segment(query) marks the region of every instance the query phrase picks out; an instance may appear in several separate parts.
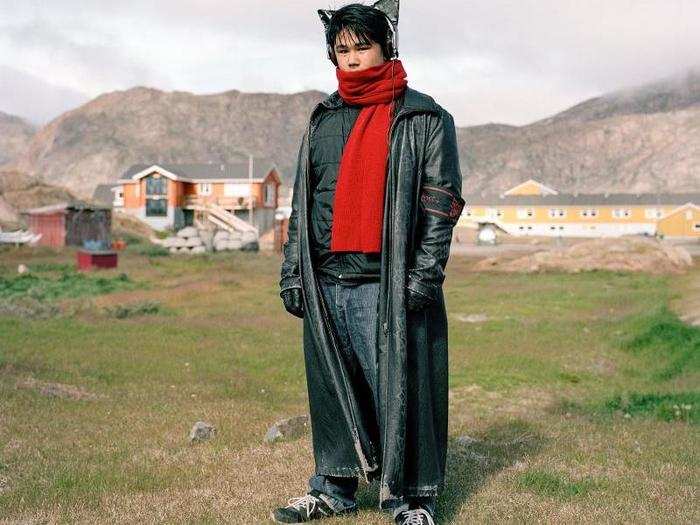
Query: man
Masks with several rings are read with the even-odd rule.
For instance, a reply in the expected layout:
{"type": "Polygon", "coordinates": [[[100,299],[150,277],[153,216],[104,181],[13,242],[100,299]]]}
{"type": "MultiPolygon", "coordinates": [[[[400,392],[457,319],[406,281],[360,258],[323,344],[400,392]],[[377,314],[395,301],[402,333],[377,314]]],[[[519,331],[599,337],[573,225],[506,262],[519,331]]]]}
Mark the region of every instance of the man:
{"type": "Polygon", "coordinates": [[[392,509],[396,524],[434,524],[435,499],[444,482],[447,433],[447,323],[442,288],[453,228],[464,205],[453,118],[431,98],[408,87],[396,47],[398,0],[380,0],[371,7],[353,3],[336,11],[318,11],[325,26],[329,58],[335,65],[340,88],[314,109],[300,148],[288,235],[281,272],[280,293],[286,310],[303,319],[304,349],[316,470],[309,481],[310,491],[271,513],[274,522],[298,523],[356,511],[355,494],[360,476],[367,482],[379,479],[381,508],[392,509]]]}

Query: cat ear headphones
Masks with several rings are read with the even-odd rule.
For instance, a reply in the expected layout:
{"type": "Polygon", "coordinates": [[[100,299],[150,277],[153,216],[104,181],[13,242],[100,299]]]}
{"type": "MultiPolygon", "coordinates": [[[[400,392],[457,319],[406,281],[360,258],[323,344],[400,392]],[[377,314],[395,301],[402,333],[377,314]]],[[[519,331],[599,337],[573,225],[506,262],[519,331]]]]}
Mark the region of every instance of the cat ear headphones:
{"type": "MultiPolygon", "coordinates": [[[[398,58],[398,35],[394,24],[386,13],[382,12],[388,26],[387,40],[385,44],[385,47],[389,55],[388,59],[391,60],[398,58]]],[[[330,10],[318,10],[318,13],[324,25],[326,32],[330,24],[330,20],[335,12],[330,10]]],[[[337,62],[333,48],[330,44],[327,43],[327,55],[329,60],[337,67],[337,62]]]]}

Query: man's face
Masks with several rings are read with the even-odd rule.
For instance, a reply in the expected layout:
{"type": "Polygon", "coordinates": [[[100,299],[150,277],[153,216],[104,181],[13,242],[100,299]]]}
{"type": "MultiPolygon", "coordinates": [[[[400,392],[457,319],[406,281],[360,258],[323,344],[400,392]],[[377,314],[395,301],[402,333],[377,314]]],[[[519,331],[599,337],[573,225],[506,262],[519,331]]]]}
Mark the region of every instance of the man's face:
{"type": "Polygon", "coordinates": [[[336,58],[339,68],[343,71],[361,71],[381,64],[385,62],[381,47],[378,43],[374,42],[369,43],[359,43],[357,37],[352,33],[344,28],[337,36],[334,48],[336,58]]]}

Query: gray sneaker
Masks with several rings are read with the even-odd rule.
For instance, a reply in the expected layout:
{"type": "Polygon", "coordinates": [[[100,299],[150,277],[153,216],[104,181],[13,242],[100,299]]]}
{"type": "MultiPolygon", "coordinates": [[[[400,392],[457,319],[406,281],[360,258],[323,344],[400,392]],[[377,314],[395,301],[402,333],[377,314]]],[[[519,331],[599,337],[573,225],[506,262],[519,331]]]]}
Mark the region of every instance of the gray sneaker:
{"type": "Polygon", "coordinates": [[[290,499],[287,506],[278,508],[271,512],[270,516],[273,522],[280,523],[302,523],[323,518],[348,514],[357,512],[356,506],[346,509],[338,511],[334,510],[323,498],[323,494],[317,490],[312,490],[304,496],[290,499]]]}

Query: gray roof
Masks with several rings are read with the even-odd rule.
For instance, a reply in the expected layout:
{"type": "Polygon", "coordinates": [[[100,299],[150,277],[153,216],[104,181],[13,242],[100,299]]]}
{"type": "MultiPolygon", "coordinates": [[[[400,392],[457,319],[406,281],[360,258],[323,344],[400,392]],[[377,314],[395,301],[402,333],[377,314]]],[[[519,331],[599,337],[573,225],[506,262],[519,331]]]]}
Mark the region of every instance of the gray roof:
{"type": "Polygon", "coordinates": [[[700,193],[619,193],[599,194],[587,193],[569,194],[561,193],[556,195],[510,195],[488,194],[462,194],[467,206],[481,205],[494,206],[514,205],[527,206],[538,206],[557,205],[561,206],[614,205],[681,205],[689,202],[700,205],[700,193]]]}
{"type": "Polygon", "coordinates": [[[101,184],[96,187],[93,193],[92,200],[98,204],[109,206],[111,206],[114,199],[114,194],[111,189],[120,185],[116,183],[112,183],[110,184],[101,184]]]}
{"type": "MultiPolygon", "coordinates": [[[[156,165],[182,178],[194,180],[221,179],[232,180],[248,179],[249,169],[248,161],[228,164],[212,163],[188,164],[165,164],[161,163],[141,164],[133,165],[121,176],[119,180],[131,180],[132,176],[154,165],[156,165]]],[[[255,158],[253,164],[253,178],[259,179],[265,177],[273,168],[277,169],[275,163],[269,159],[261,158],[255,158]]]]}
{"type": "Polygon", "coordinates": [[[94,205],[80,200],[76,200],[74,201],[58,203],[34,208],[22,210],[22,214],[49,214],[62,212],[64,213],[71,209],[74,210],[110,210],[109,206],[94,205]]]}

